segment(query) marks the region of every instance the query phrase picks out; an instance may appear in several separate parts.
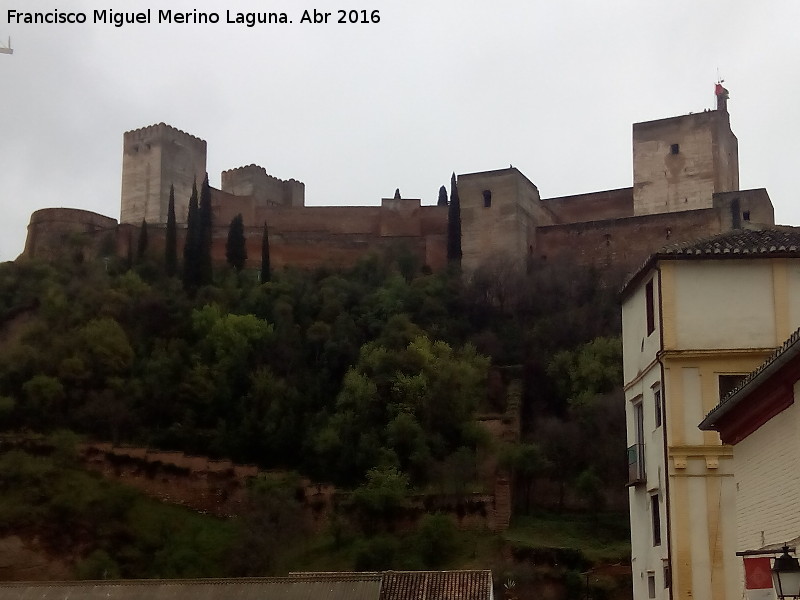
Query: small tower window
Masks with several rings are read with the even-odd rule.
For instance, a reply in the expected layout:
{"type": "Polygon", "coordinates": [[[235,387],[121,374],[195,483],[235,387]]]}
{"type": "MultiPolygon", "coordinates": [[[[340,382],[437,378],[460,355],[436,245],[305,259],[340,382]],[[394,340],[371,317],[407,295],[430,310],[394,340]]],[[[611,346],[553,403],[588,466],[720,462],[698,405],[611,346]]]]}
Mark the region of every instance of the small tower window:
{"type": "Polygon", "coordinates": [[[491,207],[492,199],[492,194],[490,190],[483,190],[482,195],[483,193],[484,207],[487,207],[485,208],[491,207]]]}
{"type": "Polygon", "coordinates": [[[746,221],[750,221],[750,211],[744,211],[743,214],[743,220],[746,221]]]}
{"type": "Polygon", "coordinates": [[[679,154],[679,144],[675,143],[676,144],[671,144],[670,150],[671,154],[675,155],[679,154]]]}
{"type": "Polygon", "coordinates": [[[654,332],[655,328],[655,299],[654,292],[653,281],[652,279],[645,285],[646,315],[646,320],[647,334],[648,336],[654,332]]]}
{"type": "Polygon", "coordinates": [[[659,501],[659,494],[655,494],[650,497],[651,501],[652,532],[653,534],[653,546],[661,546],[661,523],[659,501]]]}

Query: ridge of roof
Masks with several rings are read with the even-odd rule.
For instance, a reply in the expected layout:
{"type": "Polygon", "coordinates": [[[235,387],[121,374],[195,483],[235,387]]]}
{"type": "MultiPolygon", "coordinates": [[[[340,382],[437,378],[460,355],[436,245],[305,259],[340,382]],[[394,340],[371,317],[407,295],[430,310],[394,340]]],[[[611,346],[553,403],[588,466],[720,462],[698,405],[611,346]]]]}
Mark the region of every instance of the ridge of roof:
{"type": "Polygon", "coordinates": [[[736,259],[770,257],[793,257],[800,258],[800,227],[781,225],[760,225],[750,224],[745,228],[732,230],[696,240],[669,244],[651,254],[633,274],[625,282],[620,293],[624,297],[628,291],[657,260],[726,259],[736,259]]]}

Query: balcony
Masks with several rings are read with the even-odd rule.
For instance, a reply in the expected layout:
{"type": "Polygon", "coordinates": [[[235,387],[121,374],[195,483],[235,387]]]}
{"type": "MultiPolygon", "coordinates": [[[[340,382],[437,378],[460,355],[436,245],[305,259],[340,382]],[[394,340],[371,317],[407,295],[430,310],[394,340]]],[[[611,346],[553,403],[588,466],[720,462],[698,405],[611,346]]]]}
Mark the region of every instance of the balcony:
{"type": "Polygon", "coordinates": [[[628,462],[628,486],[645,483],[646,479],[645,464],[644,443],[637,443],[627,448],[628,462]]]}

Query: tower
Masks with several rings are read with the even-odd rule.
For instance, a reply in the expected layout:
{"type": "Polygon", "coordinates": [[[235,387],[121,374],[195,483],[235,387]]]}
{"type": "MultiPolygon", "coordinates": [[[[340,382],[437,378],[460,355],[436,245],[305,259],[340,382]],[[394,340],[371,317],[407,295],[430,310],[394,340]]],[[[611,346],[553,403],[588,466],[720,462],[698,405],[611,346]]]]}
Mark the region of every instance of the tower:
{"type": "Polygon", "coordinates": [[[124,133],[120,222],[139,225],[143,219],[150,223],[166,223],[170,185],[174,185],[176,219],[178,223],[185,223],[192,186],[196,180],[198,189],[206,173],[206,142],[198,138],[162,123],[124,133]]]}
{"type": "Polygon", "coordinates": [[[633,124],[633,145],[634,215],[641,215],[711,208],[713,193],[739,190],[738,155],[738,141],[731,130],[727,106],[728,92],[718,83],[716,89],[717,108],[699,113],[633,124]]]}
{"type": "Polygon", "coordinates": [[[536,224],[551,222],[542,208],[537,187],[515,167],[498,170],[458,175],[458,189],[461,207],[463,267],[468,270],[474,270],[489,258],[519,262],[525,260],[534,243],[536,224]]]}

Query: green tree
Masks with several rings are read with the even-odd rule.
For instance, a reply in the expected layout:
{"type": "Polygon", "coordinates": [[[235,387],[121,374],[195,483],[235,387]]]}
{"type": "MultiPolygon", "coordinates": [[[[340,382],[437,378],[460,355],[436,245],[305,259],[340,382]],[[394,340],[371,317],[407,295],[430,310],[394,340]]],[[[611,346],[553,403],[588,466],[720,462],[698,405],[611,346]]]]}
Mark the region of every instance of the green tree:
{"type": "Polygon", "coordinates": [[[167,276],[172,277],[177,274],[177,228],[175,210],[174,184],[170,188],[166,229],[165,252],[165,268],[167,276]]]}
{"type": "Polygon", "coordinates": [[[229,265],[237,271],[241,271],[244,267],[247,258],[246,241],[244,232],[243,218],[241,212],[232,219],[230,224],[226,244],[226,259],[229,265]]]}
{"type": "Polygon", "coordinates": [[[364,530],[368,533],[373,533],[382,526],[391,526],[392,521],[407,504],[407,496],[409,488],[409,481],[407,476],[396,468],[392,467],[382,467],[369,470],[366,476],[366,482],[354,490],[352,496],[352,502],[359,514],[359,519],[364,530]]]}
{"type": "Polygon", "coordinates": [[[199,208],[198,214],[199,218],[200,231],[198,243],[199,252],[198,269],[198,283],[201,285],[209,285],[212,281],[212,262],[213,226],[210,185],[207,172],[201,186],[199,208]]]}
{"type": "Polygon", "coordinates": [[[183,279],[184,287],[189,290],[195,289],[199,286],[200,280],[200,251],[201,229],[199,216],[198,193],[196,181],[193,184],[192,191],[188,207],[187,220],[187,228],[183,254],[183,279]]]}
{"type": "Polygon", "coordinates": [[[241,514],[236,520],[239,531],[238,535],[228,555],[228,567],[234,576],[261,576],[278,574],[282,565],[292,550],[302,544],[308,532],[308,525],[301,506],[295,499],[296,486],[290,481],[255,480],[248,491],[247,498],[241,514]]]}
{"type": "Polygon", "coordinates": [[[261,251],[261,259],[260,282],[263,283],[270,281],[271,277],[270,252],[268,232],[268,228],[265,220],[263,228],[261,251]]]}
{"type": "Polygon", "coordinates": [[[419,336],[398,348],[384,346],[381,342],[371,342],[362,346],[357,365],[347,372],[336,400],[335,410],[315,439],[315,447],[327,471],[343,481],[356,481],[367,469],[383,465],[399,466],[413,475],[415,483],[425,483],[430,475],[428,467],[434,461],[443,459],[461,446],[475,447],[476,441],[473,428],[474,413],[484,393],[488,362],[470,346],[455,350],[442,341],[433,342],[424,335],[419,336]]]}
{"type": "Polygon", "coordinates": [[[451,177],[451,186],[450,201],[448,207],[447,251],[448,263],[460,266],[462,255],[462,241],[460,201],[459,199],[455,172],[451,177]]]}
{"type": "Polygon", "coordinates": [[[79,332],[79,349],[86,354],[88,369],[96,377],[105,377],[125,374],[132,365],[134,358],[134,353],[126,332],[116,320],[108,317],[102,317],[90,321],[83,326],[79,332]]]}
{"type": "Polygon", "coordinates": [[[540,446],[534,443],[523,443],[506,447],[501,454],[500,463],[506,468],[511,470],[515,479],[523,493],[522,504],[525,511],[530,512],[533,500],[533,490],[537,478],[543,475],[548,467],[548,462],[540,446]]]}
{"type": "Polygon", "coordinates": [[[57,423],[57,416],[63,413],[63,405],[66,394],[63,386],[58,379],[42,374],[38,374],[25,383],[22,388],[27,401],[22,410],[35,422],[44,423],[57,423]]]}
{"type": "Polygon", "coordinates": [[[145,219],[143,219],[141,224],[140,229],[137,247],[137,262],[142,262],[144,259],[147,251],[148,245],[148,234],[147,223],[145,219]]]}
{"type": "Polygon", "coordinates": [[[587,405],[599,394],[609,393],[617,387],[622,380],[622,347],[621,338],[599,337],[583,345],[576,349],[558,352],[552,359],[548,368],[548,373],[554,381],[560,395],[565,398],[571,407],[576,408],[587,405]]]}
{"type": "Polygon", "coordinates": [[[458,550],[457,531],[452,519],[448,516],[440,514],[427,514],[422,517],[414,534],[414,546],[423,562],[424,568],[429,569],[437,569],[445,566],[458,550]]]}
{"type": "Polygon", "coordinates": [[[591,466],[581,472],[575,480],[575,488],[578,493],[586,504],[586,507],[592,514],[596,518],[599,512],[605,508],[606,500],[603,491],[604,483],[591,466]]]}
{"type": "Polygon", "coordinates": [[[438,197],[437,206],[448,206],[448,198],[447,191],[445,186],[441,186],[439,190],[438,197]]]}

